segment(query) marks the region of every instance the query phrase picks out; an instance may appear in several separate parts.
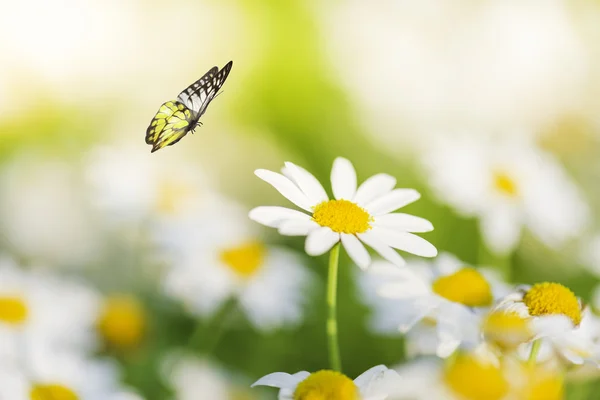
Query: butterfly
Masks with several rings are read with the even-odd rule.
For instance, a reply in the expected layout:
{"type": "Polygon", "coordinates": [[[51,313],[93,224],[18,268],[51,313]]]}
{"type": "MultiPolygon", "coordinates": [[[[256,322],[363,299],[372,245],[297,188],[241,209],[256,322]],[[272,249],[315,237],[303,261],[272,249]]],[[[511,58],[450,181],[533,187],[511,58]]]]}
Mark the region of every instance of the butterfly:
{"type": "Polygon", "coordinates": [[[162,104],[147,129],[145,139],[146,143],[152,145],[151,153],[176,143],[180,140],[189,132],[193,133],[196,127],[202,124],[199,120],[206,110],[211,101],[215,98],[228,76],[234,62],[230,61],[220,71],[216,66],[212,68],[198,80],[185,89],[178,95],[177,100],[167,102],[162,104]]]}

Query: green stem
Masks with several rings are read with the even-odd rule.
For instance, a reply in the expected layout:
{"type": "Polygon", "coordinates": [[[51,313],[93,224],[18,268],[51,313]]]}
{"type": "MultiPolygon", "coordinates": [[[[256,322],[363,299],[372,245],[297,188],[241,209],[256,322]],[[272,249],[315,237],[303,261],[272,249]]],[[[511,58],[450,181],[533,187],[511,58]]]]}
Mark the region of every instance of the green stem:
{"type": "Polygon", "coordinates": [[[531,366],[535,365],[537,358],[541,345],[541,339],[537,339],[533,342],[532,346],[528,360],[528,365],[531,366]]]}
{"type": "Polygon", "coordinates": [[[336,308],[337,298],[337,287],[340,243],[339,243],[334,246],[330,252],[327,289],[327,295],[328,317],[326,325],[326,330],[328,338],[328,348],[330,365],[332,370],[341,372],[341,362],[338,338],[337,312],[336,308]]]}
{"type": "Polygon", "coordinates": [[[235,299],[231,298],[221,307],[210,321],[206,324],[199,323],[188,341],[188,347],[202,349],[204,354],[208,355],[216,348],[226,329],[234,318],[235,313],[237,306],[237,302],[235,299]]]}

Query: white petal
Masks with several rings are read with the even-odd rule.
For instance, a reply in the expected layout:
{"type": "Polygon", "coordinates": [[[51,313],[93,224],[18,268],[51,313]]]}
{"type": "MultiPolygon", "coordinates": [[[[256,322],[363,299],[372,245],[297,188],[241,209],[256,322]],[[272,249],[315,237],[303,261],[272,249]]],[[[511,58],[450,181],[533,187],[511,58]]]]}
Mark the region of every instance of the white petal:
{"type": "Polygon", "coordinates": [[[287,174],[292,177],[295,182],[308,198],[313,205],[329,200],[327,193],[321,184],[313,175],[303,168],[296,165],[290,162],[286,162],[285,165],[287,174]]]}
{"type": "Polygon", "coordinates": [[[382,215],[394,211],[411,203],[419,199],[420,195],[415,189],[395,189],[389,193],[372,201],[365,206],[365,209],[372,215],[382,215]]]}
{"type": "Polygon", "coordinates": [[[394,250],[390,247],[384,243],[376,236],[371,233],[373,232],[367,232],[365,233],[358,234],[359,239],[372,248],[387,260],[398,266],[402,266],[406,263],[404,259],[394,250]]]}
{"type": "Polygon", "coordinates": [[[311,220],[297,220],[289,220],[282,222],[279,226],[278,232],[282,235],[289,236],[306,236],[311,231],[320,227],[315,221],[311,220]]]}
{"type": "Polygon", "coordinates": [[[305,244],[305,250],[309,255],[314,256],[318,256],[325,253],[332,248],[334,244],[340,240],[340,235],[327,227],[321,227],[310,232],[307,237],[305,244]]]}
{"type": "Polygon", "coordinates": [[[430,243],[424,239],[416,235],[405,232],[400,232],[385,228],[378,227],[372,229],[371,233],[379,238],[383,242],[389,246],[409,253],[424,257],[435,257],[437,254],[437,249],[430,243]]]}
{"type": "Polygon", "coordinates": [[[277,228],[283,222],[290,220],[296,220],[305,221],[310,220],[310,216],[299,211],[283,207],[275,206],[262,206],[252,209],[249,213],[249,218],[261,224],[271,227],[277,228]]]}
{"type": "Polygon", "coordinates": [[[430,221],[416,216],[402,213],[395,213],[391,214],[387,214],[381,215],[375,218],[374,225],[391,228],[398,229],[409,232],[428,232],[433,230],[434,228],[430,221]]]}
{"type": "Polygon", "coordinates": [[[496,207],[482,217],[480,221],[482,232],[487,244],[492,251],[496,253],[505,254],[511,251],[517,246],[521,233],[521,222],[517,210],[514,210],[510,207],[496,207]]]}
{"type": "Polygon", "coordinates": [[[297,206],[311,212],[313,205],[308,198],[299,188],[295,183],[283,175],[269,170],[260,169],[255,171],[255,175],[262,179],[273,186],[277,190],[285,197],[297,206]]]}
{"type": "Polygon", "coordinates": [[[370,177],[360,185],[353,200],[356,204],[362,205],[366,204],[373,200],[386,194],[392,190],[396,184],[396,178],[387,174],[382,173],[370,177]]]}
{"type": "Polygon", "coordinates": [[[360,388],[366,387],[373,379],[387,371],[389,369],[384,365],[379,365],[374,367],[373,367],[363,373],[354,380],[355,385],[360,388]]]}
{"type": "Polygon", "coordinates": [[[267,386],[279,388],[286,388],[290,387],[295,384],[297,384],[297,380],[291,375],[287,373],[280,372],[276,372],[267,375],[261,378],[251,385],[251,387],[260,386],[267,386]]]}
{"type": "Polygon", "coordinates": [[[368,252],[361,242],[353,235],[349,234],[341,234],[341,241],[346,251],[350,257],[360,268],[364,270],[369,266],[371,262],[371,258],[368,252]]]}
{"type": "Polygon", "coordinates": [[[341,157],[337,157],[334,162],[331,173],[331,181],[333,194],[336,199],[341,199],[352,200],[355,196],[357,184],[357,179],[355,170],[350,161],[341,157]]]}

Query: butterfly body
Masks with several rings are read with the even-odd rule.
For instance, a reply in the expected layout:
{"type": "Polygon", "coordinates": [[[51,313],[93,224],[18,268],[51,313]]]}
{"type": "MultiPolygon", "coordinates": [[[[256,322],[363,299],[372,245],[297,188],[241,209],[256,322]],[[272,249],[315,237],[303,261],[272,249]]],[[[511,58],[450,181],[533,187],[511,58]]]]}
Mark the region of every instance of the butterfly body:
{"type": "Polygon", "coordinates": [[[178,95],[177,100],[169,101],[162,104],[147,129],[145,139],[146,143],[152,145],[152,152],[176,143],[188,133],[193,132],[197,126],[202,124],[199,120],[212,100],[215,98],[231,70],[232,64],[231,61],[220,70],[216,67],[211,68],[208,72],[178,95]]]}

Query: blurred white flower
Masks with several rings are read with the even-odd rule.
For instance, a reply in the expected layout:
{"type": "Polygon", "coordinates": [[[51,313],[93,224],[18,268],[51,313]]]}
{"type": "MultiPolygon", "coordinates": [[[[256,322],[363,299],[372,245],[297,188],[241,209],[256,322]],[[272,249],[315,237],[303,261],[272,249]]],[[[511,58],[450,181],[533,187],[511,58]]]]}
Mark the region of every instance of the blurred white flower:
{"type": "Polygon", "coordinates": [[[304,169],[287,161],[282,175],[271,171],[259,169],[255,174],[278,190],[282,195],[309,214],[286,208],[273,206],[257,207],[250,212],[250,218],[264,225],[277,228],[280,234],[294,236],[307,236],[305,247],[307,254],[314,256],[324,254],[340,241],[353,261],[363,270],[371,264],[371,257],[362,242],[371,247],[383,257],[397,265],[404,265],[404,259],[393,249],[397,249],[425,257],[434,257],[437,253],[436,248],[424,239],[409,232],[427,232],[434,229],[429,221],[410,215],[392,212],[419,199],[421,194],[412,189],[393,189],[397,179],[386,174],[378,174],[371,177],[357,188],[357,174],[351,162],[344,158],[338,157],[334,162],[331,174],[332,189],[335,200],[330,200],[324,188],[313,175],[304,169]]]}
{"type": "Polygon", "coordinates": [[[86,208],[83,193],[78,186],[74,169],[65,163],[51,160],[39,160],[32,157],[22,156],[6,166],[0,179],[0,217],[3,231],[14,251],[18,252],[27,258],[42,262],[48,266],[61,265],[78,266],[94,259],[100,249],[96,226],[90,218],[90,214],[86,208]]]}
{"type": "Polygon", "coordinates": [[[198,212],[206,202],[210,192],[202,171],[198,166],[176,158],[168,153],[160,154],[152,154],[145,147],[123,142],[96,148],[88,156],[87,178],[90,186],[90,201],[101,210],[105,211],[106,219],[113,222],[139,223],[160,219],[184,219],[190,215],[198,212]]]}
{"type": "Polygon", "coordinates": [[[278,372],[267,375],[255,382],[252,386],[267,386],[279,388],[279,400],[297,400],[317,398],[346,399],[360,398],[362,400],[386,400],[393,390],[401,383],[401,379],[396,372],[380,364],[368,370],[353,381],[346,376],[338,372],[327,370],[323,370],[313,373],[304,371],[291,375],[287,373],[278,372]]]}
{"type": "Polygon", "coordinates": [[[43,272],[27,271],[19,269],[15,263],[7,258],[0,258],[0,363],[18,363],[22,356],[34,352],[50,349],[77,353],[95,348],[96,340],[94,329],[99,305],[99,297],[97,293],[83,284],[55,277],[43,272]]]}
{"type": "MultiPolygon", "coordinates": [[[[531,328],[536,340],[541,340],[542,348],[537,360],[545,360],[551,355],[550,349],[570,363],[577,364],[588,362],[600,365],[600,334],[598,321],[588,308],[583,308],[580,301],[571,290],[560,284],[556,283],[545,282],[529,286],[525,286],[517,291],[506,296],[498,305],[498,309],[514,312],[525,318],[531,318],[531,328]]],[[[528,357],[533,343],[521,345],[521,353],[524,358],[528,357]]]]}
{"type": "Polygon", "coordinates": [[[517,245],[524,225],[544,243],[554,247],[579,234],[586,225],[589,212],[580,192],[555,158],[537,148],[530,142],[524,139],[499,141],[470,138],[442,140],[430,146],[430,151],[424,155],[423,161],[429,174],[431,187],[442,202],[448,203],[465,216],[479,217],[481,230],[486,243],[494,252],[501,253],[511,252],[517,245]]]}
{"type": "Polygon", "coordinates": [[[586,269],[595,275],[595,276],[600,277],[600,234],[597,234],[585,239],[584,243],[581,250],[581,261],[586,269]]]}
{"type": "Polygon", "coordinates": [[[303,318],[303,309],[307,299],[306,293],[312,280],[310,272],[305,268],[299,255],[281,247],[266,245],[253,230],[242,209],[228,200],[222,199],[219,205],[215,205],[203,218],[197,218],[192,221],[196,226],[196,230],[190,229],[185,232],[188,237],[170,245],[173,256],[172,267],[168,270],[164,280],[164,288],[169,295],[182,301],[191,312],[204,316],[211,315],[230,299],[236,298],[249,320],[258,328],[267,330],[300,323],[303,318]]]}
{"type": "Polygon", "coordinates": [[[512,361],[507,357],[501,364],[475,353],[459,353],[456,358],[446,360],[442,362],[438,359],[421,359],[409,362],[399,366],[395,369],[403,379],[402,384],[396,387],[396,391],[389,396],[388,400],[505,400],[528,399],[560,400],[564,398],[564,383],[561,370],[556,370],[546,366],[527,366],[522,363],[512,361]]]}
{"type": "Polygon", "coordinates": [[[364,280],[361,280],[366,302],[374,308],[371,323],[376,330],[389,332],[394,329],[404,333],[417,330],[407,336],[408,341],[407,345],[410,353],[436,354],[441,357],[447,357],[460,346],[471,348],[479,344],[482,340],[481,333],[482,316],[493,306],[495,300],[506,294],[508,290],[492,271],[472,268],[449,254],[443,253],[430,263],[419,260],[410,263],[407,267],[399,269],[386,262],[375,263],[364,280]]]}
{"type": "Polygon", "coordinates": [[[415,149],[405,143],[427,146],[430,140],[445,129],[468,126],[481,131],[527,126],[535,130],[585,102],[583,87],[590,86],[588,68],[590,49],[584,47],[580,22],[574,16],[586,8],[573,9],[566,1],[490,1],[478,3],[476,7],[469,1],[438,2],[430,0],[420,1],[392,1],[380,3],[375,7],[359,0],[334,4],[322,22],[327,34],[328,51],[337,74],[350,90],[359,117],[363,118],[368,131],[378,135],[384,149],[395,153],[415,149]]]}
{"type": "Polygon", "coordinates": [[[54,352],[46,350],[42,351],[30,352],[26,362],[20,367],[0,365],[0,398],[15,400],[40,400],[44,399],[79,400],[142,400],[139,396],[124,389],[119,383],[119,373],[115,363],[107,360],[90,360],[75,354],[54,352]]]}
{"type": "Polygon", "coordinates": [[[175,396],[178,400],[196,400],[200,398],[204,398],[214,400],[229,400],[237,397],[250,400],[253,397],[248,388],[234,382],[233,378],[230,374],[207,361],[202,359],[197,359],[190,356],[185,356],[181,357],[175,353],[172,359],[168,358],[164,366],[165,370],[166,380],[170,385],[174,392],[175,396]]]}

